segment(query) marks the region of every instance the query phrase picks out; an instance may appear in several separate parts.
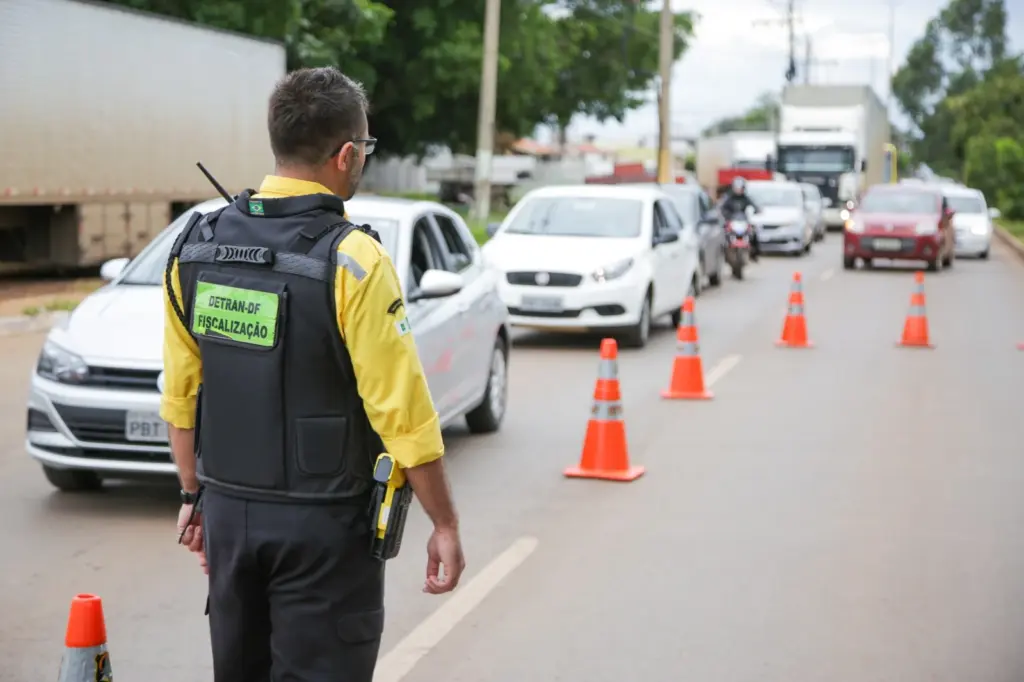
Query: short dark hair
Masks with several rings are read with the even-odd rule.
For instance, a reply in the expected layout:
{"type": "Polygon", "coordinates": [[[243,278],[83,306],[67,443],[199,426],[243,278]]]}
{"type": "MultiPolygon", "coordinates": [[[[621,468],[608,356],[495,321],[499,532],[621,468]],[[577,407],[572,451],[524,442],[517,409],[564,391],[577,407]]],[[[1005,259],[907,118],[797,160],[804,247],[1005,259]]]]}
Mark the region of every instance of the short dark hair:
{"type": "Polygon", "coordinates": [[[368,108],[368,100],[363,86],[333,67],[299,69],[287,74],[276,85],[269,101],[268,128],[272,150],[279,163],[310,165],[318,165],[326,161],[339,146],[362,134],[363,120],[368,108]]]}

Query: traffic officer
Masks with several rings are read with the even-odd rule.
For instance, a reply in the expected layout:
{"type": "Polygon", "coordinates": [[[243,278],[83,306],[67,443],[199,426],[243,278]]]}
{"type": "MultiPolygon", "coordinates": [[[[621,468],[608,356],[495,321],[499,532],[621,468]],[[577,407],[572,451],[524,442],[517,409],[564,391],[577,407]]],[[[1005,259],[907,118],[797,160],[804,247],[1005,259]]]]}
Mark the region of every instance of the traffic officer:
{"type": "Polygon", "coordinates": [[[386,450],[402,468],[434,527],[427,548],[426,592],[437,594],[455,589],[464,566],[457,519],[443,465],[442,434],[407,318],[395,266],[371,230],[347,222],[343,201],[353,196],[376,140],[368,135],[366,94],[360,85],[333,68],[295,70],[279,81],[269,100],[268,130],[277,168],[256,193],[244,192],[222,209],[190,219],[171,251],[165,286],[165,383],[160,413],[170,426],[171,448],[182,486],[181,541],[199,554],[209,576],[209,612],[215,682],[253,682],[264,680],[371,682],[383,627],[384,563],[372,557],[369,505],[374,460],[386,450]],[[202,484],[200,515],[194,507],[202,484]]]}

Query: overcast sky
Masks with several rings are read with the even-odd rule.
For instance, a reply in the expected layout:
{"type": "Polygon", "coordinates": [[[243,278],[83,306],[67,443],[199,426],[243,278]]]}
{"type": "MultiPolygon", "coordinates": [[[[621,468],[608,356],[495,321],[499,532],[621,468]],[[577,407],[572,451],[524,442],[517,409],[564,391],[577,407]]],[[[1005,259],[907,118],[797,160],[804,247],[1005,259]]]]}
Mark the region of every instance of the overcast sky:
{"type": "MultiPolygon", "coordinates": [[[[750,106],[761,92],[781,90],[787,63],[788,40],[784,20],[785,0],[671,0],[675,10],[694,10],[701,15],[693,44],[673,68],[672,93],[673,136],[691,136],[721,117],[740,113],[750,106]],[[755,25],[755,22],[775,20],[777,25],[755,25]]],[[[811,83],[871,83],[884,102],[887,93],[886,62],[889,27],[889,0],[797,0],[798,33],[811,33],[812,56],[823,62],[811,67],[811,83]]],[[[947,0],[891,0],[895,3],[894,42],[894,69],[900,65],[909,47],[923,32],[926,22],[943,8],[947,0]]],[[[604,140],[634,141],[645,135],[657,135],[657,114],[654,102],[630,114],[622,125],[577,118],[569,133],[573,140],[591,132],[604,140]]],[[[1008,0],[1010,38],[1017,46],[1024,42],[1024,2],[1008,0]]],[[[804,40],[797,36],[798,80],[803,78],[804,40]]]]}

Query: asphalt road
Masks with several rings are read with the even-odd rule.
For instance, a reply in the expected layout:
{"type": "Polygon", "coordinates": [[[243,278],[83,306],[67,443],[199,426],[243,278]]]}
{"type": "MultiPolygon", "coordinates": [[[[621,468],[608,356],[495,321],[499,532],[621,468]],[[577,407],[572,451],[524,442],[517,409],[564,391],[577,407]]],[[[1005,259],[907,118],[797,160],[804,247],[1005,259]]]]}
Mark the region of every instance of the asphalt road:
{"type": "MultiPolygon", "coordinates": [[[[643,351],[622,351],[620,369],[631,456],[648,474],[629,485],[564,479],[560,471],[578,460],[597,366],[597,340],[520,335],[511,361],[510,410],[501,434],[480,438],[448,433],[449,467],[462,517],[468,567],[465,585],[446,599],[421,594],[427,525],[419,511],[411,522],[402,555],[389,566],[387,628],[377,682],[674,681],[758,682],[898,680],[902,682],[1018,682],[1024,674],[1024,550],[1024,456],[1020,397],[1024,386],[1024,314],[1024,267],[1000,246],[988,262],[958,261],[954,270],[926,277],[933,350],[896,349],[912,287],[912,270],[842,271],[836,234],[807,259],[766,259],[742,282],[731,281],[697,299],[703,363],[716,397],[705,403],[663,403],[657,394],[667,383],[675,338],[666,326],[643,351]],[[812,350],[777,349],[790,276],[802,268],[812,350]]],[[[25,384],[42,337],[1,338],[0,398],[0,680],[50,679],[57,673],[69,600],[76,592],[93,591],[103,598],[116,679],[180,682],[210,680],[204,579],[193,557],[174,544],[175,486],[120,485],[90,496],[55,494],[22,450],[25,384]]]]}

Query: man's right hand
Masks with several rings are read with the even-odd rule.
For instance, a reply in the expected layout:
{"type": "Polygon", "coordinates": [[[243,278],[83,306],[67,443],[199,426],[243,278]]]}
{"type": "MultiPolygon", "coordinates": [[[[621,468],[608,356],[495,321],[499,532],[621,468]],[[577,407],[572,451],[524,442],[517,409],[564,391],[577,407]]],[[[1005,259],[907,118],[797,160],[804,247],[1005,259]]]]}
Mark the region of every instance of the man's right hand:
{"type": "Polygon", "coordinates": [[[465,566],[465,562],[457,528],[435,528],[428,542],[427,549],[428,559],[426,573],[426,580],[423,591],[430,594],[442,594],[452,591],[457,585],[465,566]],[[441,565],[445,575],[441,575],[441,565]]]}

